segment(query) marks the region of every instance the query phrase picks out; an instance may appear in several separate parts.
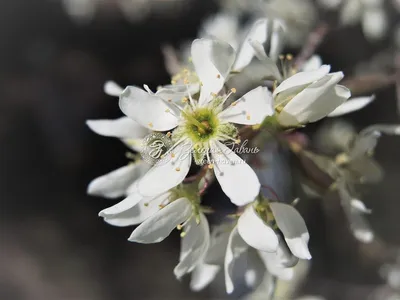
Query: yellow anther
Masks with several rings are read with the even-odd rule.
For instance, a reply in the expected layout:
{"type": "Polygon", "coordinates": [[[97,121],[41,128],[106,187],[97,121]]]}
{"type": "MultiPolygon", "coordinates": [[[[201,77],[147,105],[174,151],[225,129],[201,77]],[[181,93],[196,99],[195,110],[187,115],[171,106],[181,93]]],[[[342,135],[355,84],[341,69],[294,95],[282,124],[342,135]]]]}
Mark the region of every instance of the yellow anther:
{"type": "Polygon", "coordinates": [[[208,169],[213,169],[214,167],[214,165],[212,164],[208,164],[208,169]]]}
{"type": "Polygon", "coordinates": [[[175,169],[178,173],[180,170],[180,168],[178,167],[175,169]]]}
{"type": "Polygon", "coordinates": [[[240,139],[236,139],[235,142],[236,144],[240,144],[241,142],[241,140],[240,139]]]}
{"type": "Polygon", "coordinates": [[[282,60],[286,57],[283,55],[279,55],[279,59],[282,60]]]}
{"type": "Polygon", "coordinates": [[[149,122],[151,123],[148,123],[148,125],[151,129],[153,127],[153,123],[149,122]]]}
{"type": "Polygon", "coordinates": [[[172,102],[172,99],[169,99],[166,101],[171,102],[172,102]]]}
{"type": "Polygon", "coordinates": [[[287,54],[286,57],[287,60],[292,60],[293,59],[293,55],[291,54],[287,54]]]}
{"type": "Polygon", "coordinates": [[[182,81],[184,81],[184,84],[189,84],[189,80],[186,78],[182,81]]]}
{"type": "Polygon", "coordinates": [[[210,93],[213,97],[217,97],[217,94],[212,92],[210,93]]]}
{"type": "Polygon", "coordinates": [[[246,117],[247,120],[250,120],[251,118],[250,114],[249,116],[248,114],[246,117]]]}
{"type": "Polygon", "coordinates": [[[170,109],[166,109],[165,112],[168,113],[170,112],[170,109]]]}
{"type": "Polygon", "coordinates": [[[236,88],[231,88],[231,92],[234,93],[238,92],[237,91],[236,88]]]}
{"type": "MultiPolygon", "coordinates": [[[[175,156],[175,154],[173,153],[171,153],[171,158],[174,158],[175,156]]],[[[178,171],[178,170],[177,169],[177,171],[178,171]]]]}
{"type": "Polygon", "coordinates": [[[166,136],[169,138],[170,136],[171,138],[172,133],[171,132],[167,132],[166,136]]]}
{"type": "Polygon", "coordinates": [[[176,80],[171,80],[171,84],[174,85],[177,83],[176,80]]]}
{"type": "Polygon", "coordinates": [[[219,74],[218,73],[216,77],[219,79],[221,78],[221,75],[219,74]]]}
{"type": "Polygon", "coordinates": [[[234,107],[235,106],[237,105],[237,102],[233,102],[230,106],[234,107]]]}
{"type": "Polygon", "coordinates": [[[183,228],[181,224],[178,224],[177,226],[177,230],[182,230],[182,228],[183,228]]]}
{"type": "Polygon", "coordinates": [[[181,232],[180,235],[181,238],[185,237],[186,233],[187,232],[181,232]]]}
{"type": "Polygon", "coordinates": [[[183,103],[187,103],[188,102],[188,98],[187,97],[183,97],[182,100],[183,103]]]}

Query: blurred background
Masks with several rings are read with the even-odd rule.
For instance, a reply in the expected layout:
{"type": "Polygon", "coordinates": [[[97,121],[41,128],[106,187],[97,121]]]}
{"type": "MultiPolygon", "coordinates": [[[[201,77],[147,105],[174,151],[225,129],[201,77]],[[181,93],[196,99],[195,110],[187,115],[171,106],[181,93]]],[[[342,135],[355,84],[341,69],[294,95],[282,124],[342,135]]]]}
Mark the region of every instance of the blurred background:
{"type": "MultiPolygon", "coordinates": [[[[179,235],[175,233],[158,245],[131,244],[126,240],[133,228],[117,228],[107,225],[96,215],[100,210],[115,203],[111,200],[87,196],[86,188],[90,180],[125,164],[125,148],[120,141],[95,135],[85,125],[86,119],[115,118],[121,116],[116,99],[103,94],[103,82],[111,79],[123,85],[148,83],[152,88],[169,82],[170,78],[165,68],[161,47],[168,44],[178,47],[183,43],[196,37],[204,19],[218,11],[220,3],[209,0],[139,0],[122,9],[116,0],[70,0],[0,0],[0,7],[0,250],[0,300],[55,300],[196,299],[223,299],[223,292],[210,288],[200,293],[191,293],[186,280],[176,281],[172,272],[179,256],[179,235]]],[[[320,203],[310,202],[305,218],[311,234],[311,250],[313,257],[311,271],[303,288],[305,292],[322,295],[328,299],[366,299],[370,292],[385,283],[379,273],[382,255],[379,248],[367,260],[341,234],[343,225],[324,217],[320,203]]],[[[374,211],[369,219],[378,236],[387,244],[400,247],[400,202],[399,193],[400,171],[400,137],[382,137],[375,156],[387,173],[382,184],[371,187],[364,202],[374,211]]],[[[393,61],[382,53],[394,51],[390,37],[371,42],[364,38],[360,24],[332,30],[317,49],[324,62],[332,65],[333,70],[343,70],[348,77],[367,67],[374,75],[393,66],[393,61]],[[376,61],[377,53],[384,56],[376,61]]],[[[396,89],[394,84],[381,84],[375,91],[377,98],[370,106],[345,118],[359,129],[374,123],[399,123],[399,116],[396,110],[396,89]]],[[[334,14],[322,12],[318,21],[334,22],[334,14]]],[[[388,28],[393,28],[398,18],[396,12],[390,11],[392,20],[388,28]]],[[[294,54],[299,50],[287,49],[294,54]]]]}

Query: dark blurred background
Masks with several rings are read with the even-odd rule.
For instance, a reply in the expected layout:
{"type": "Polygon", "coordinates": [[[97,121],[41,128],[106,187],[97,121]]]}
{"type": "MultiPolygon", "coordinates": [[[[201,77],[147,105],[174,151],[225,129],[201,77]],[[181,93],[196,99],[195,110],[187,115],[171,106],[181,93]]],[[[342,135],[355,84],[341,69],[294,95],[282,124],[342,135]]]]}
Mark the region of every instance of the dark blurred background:
{"type": "MultiPolygon", "coordinates": [[[[215,2],[203,0],[187,0],[188,4],[171,15],[152,13],[142,22],[129,22],[113,11],[111,6],[102,9],[91,22],[76,22],[67,15],[58,0],[0,0],[0,231],[0,299],[8,300],[77,299],[87,300],[164,299],[213,299],[212,289],[198,294],[190,292],[186,280],[176,281],[172,272],[179,256],[179,236],[175,233],[162,243],[155,245],[131,244],[127,240],[132,228],[115,228],[104,223],[96,213],[116,202],[86,195],[86,188],[90,180],[125,164],[125,147],[117,140],[97,136],[86,127],[85,119],[115,118],[121,116],[116,99],[103,95],[103,83],[111,78],[122,85],[147,83],[152,87],[169,82],[160,47],[167,43],[178,47],[181,42],[195,38],[202,20],[219,9],[215,2]]],[[[364,264],[350,246],[344,250],[333,247],[330,238],[333,226],[324,217],[318,204],[313,204],[306,217],[311,234],[311,251],[314,257],[312,271],[304,290],[333,299],[365,299],[372,287],[383,282],[377,274],[376,264],[364,264]]],[[[373,210],[370,220],[374,229],[385,242],[400,246],[400,204],[398,185],[400,181],[400,138],[383,137],[375,155],[387,172],[385,182],[370,189],[366,202],[373,210]]],[[[333,31],[323,43],[318,51],[326,62],[350,75],[357,63],[371,58],[374,54],[388,47],[388,43],[371,44],[364,39],[359,26],[333,31]]],[[[376,92],[377,100],[364,110],[346,117],[359,129],[376,122],[393,123],[398,122],[394,86],[388,86],[376,92]]]]}

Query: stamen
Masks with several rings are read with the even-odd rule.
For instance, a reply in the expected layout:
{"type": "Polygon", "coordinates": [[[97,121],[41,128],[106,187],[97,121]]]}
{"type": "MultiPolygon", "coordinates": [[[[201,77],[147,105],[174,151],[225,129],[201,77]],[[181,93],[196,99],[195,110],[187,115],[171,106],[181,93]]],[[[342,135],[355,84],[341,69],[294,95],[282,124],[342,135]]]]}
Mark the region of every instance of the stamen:
{"type": "Polygon", "coordinates": [[[196,104],[193,99],[189,89],[189,87],[190,86],[186,85],[188,95],[190,102],[191,105],[194,110],[196,108],[196,104]]]}

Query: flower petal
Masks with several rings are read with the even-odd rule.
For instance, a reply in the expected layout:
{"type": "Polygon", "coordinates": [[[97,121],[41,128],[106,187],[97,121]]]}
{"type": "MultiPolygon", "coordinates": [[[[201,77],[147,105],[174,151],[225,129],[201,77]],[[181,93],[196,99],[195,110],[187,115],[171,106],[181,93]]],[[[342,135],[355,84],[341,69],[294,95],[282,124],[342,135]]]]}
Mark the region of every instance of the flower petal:
{"type": "Polygon", "coordinates": [[[214,169],[216,177],[222,189],[234,204],[241,206],[252,202],[258,194],[261,186],[256,174],[255,174],[254,170],[229,148],[218,141],[210,143],[212,159],[216,169],[214,169]]]}
{"type": "Polygon", "coordinates": [[[196,72],[202,85],[199,103],[200,106],[206,104],[211,93],[219,93],[223,86],[229,74],[235,59],[235,50],[226,42],[208,39],[197,39],[192,42],[191,52],[193,64],[196,72]]]}
{"type": "MultiPolygon", "coordinates": [[[[113,215],[121,213],[128,210],[138,204],[143,198],[142,194],[141,196],[137,191],[135,191],[123,200],[113,206],[110,207],[103,210],[99,213],[99,216],[104,217],[108,215],[113,215]]],[[[137,182],[135,182],[135,186],[137,187],[137,182]]]]}
{"type": "Polygon", "coordinates": [[[110,225],[122,227],[127,226],[135,225],[139,224],[143,222],[148,218],[153,215],[160,210],[160,206],[166,199],[165,194],[162,195],[164,196],[160,196],[153,199],[149,200],[151,198],[143,198],[138,204],[131,208],[125,211],[118,214],[112,215],[104,215],[104,221],[110,225]]]}
{"type": "Polygon", "coordinates": [[[388,27],[388,23],[385,11],[382,7],[374,7],[372,8],[367,8],[364,12],[362,18],[362,22],[363,32],[366,38],[372,40],[378,40],[383,38],[386,34],[388,27]]]}
{"type": "Polygon", "coordinates": [[[350,194],[347,190],[343,183],[339,183],[338,191],[341,201],[342,206],[345,213],[350,224],[350,228],[355,238],[359,241],[363,243],[368,243],[372,242],[374,238],[374,234],[366,220],[362,214],[356,209],[352,208],[351,203],[352,198],[350,194]]]}
{"type": "Polygon", "coordinates": [[[350,99],[339,106],[333,111],[327,116],[329,117],[334,117],[339,116],[359,110],[363,108],[372,102],[375,98],[374,94],[373,96],[365,97],[358,97],[350,99]]]}
{"type": "Polygon", "coordinates": [[[113,120],[87,120],[86,123],[91,130],[100,135],[110,137],[114,137],[122,139],[135,139],[142,138],[148,134],[149,130],[140,125],[135,121],[127,117],[123,117],[113,120]]]}
{"type": "Polygon", "coordinates": [[[139,182],[138,189],[141,194],[145,196],[154,196],[162,193],[176,186],[182,182],[188,173],[191,165],[191,161],[192,157],[191,153],[192,145],[185,142],[184,141],[167,154],[165,158],[156,163],[139,182]]]}
{"type": "Polygon", "coordinates": [[[291,258],[286,246],[284,242],[280,241],[276,252],[272,253],[262,251],[258,251],[259,254],[264,263],[265,266],[270,273],[275,276],[282,280],[292,280],[294,273],[294,269],[291,267],[287,267],[287,265],[291,265],[291,258]]]}
{"type": "Polygon", "coordinates": [[[343,72],[338,72],[327,75],[322,79],[310,85],[298,94],[284,107],[282,112],[278,115],[278,120],[282,126],[296,126],[299,124],[305,124],[317,121],[325,117],[337,107],[346,101],[351,96],[350,91],[345,87],[336,84],[343,78],[343,72]]]}
{"type": "Polygon", "coordinates": [[[151,130],[162,131],[170,130],[178,125],[178,117],[177,117],[170,113],[172,107],[169,107],[159,96],[152,95],[137,87],[132,86],[128,86],[121,95],[119,101],[119,107],[124,114],[138,122],[141,125],[151,130]]]}
{"type": "Polygon", "coordinates": [[[181,198],[172,202],[147,219],[133,231],[131,235],[128,240],[133,242],[144,243],[146,244],[151,243],[157,243],[163,241],[172,231],[176,226],[184,222],[191,216],[192,212],[192,207],[190,201],[185,198],[181,198]]]}
{"type": "Polygon", "coordinates": [[[242,215],[239,218],[237,227],[239,233],[243,239],[248,244],[254,248],[263,251],[270,252],[274,252],[277,250],[279,241],[277,236],[274,230],[270,226],[266,225],[262,219],[258,216],[253,206],[251,205],[246,208],[242,215]]]}
{"type": "Polygon", "coordinates": [[[123,90],[118,84],[113,81],[108,81],[106,82],[105,83],[103,89],[105,93],[106,94],[110,96],[118,97],[122,94],[123,90]]]}
{"type": "Polygon", "coordinates": [[[273,94],[274,98],[276,95],[289,89],[296,88],[304,87],[313,83],[314,82],[319,80],[328,74],[330,70],[330,65],[323,65],[318,69],[313,71],[301,72],[297,73],[285,80],[274,90],[273,94]]]}
{"type": "Polygon", "coordinates": [[[210,242],[210,232],[208,223],[207,219],[203,213],[200,213],[200,222],[198,225],[194,216],[189,223],[184,227],[185,235],[182,239],[181,246],[181,257],[178,265],[174,269],[174,273],[178,280],[183,277],[182,276],[194,270],[197,265],[201,263],[203,259],[207,252],[210,242]]]}
{"type": "Polygon", "coordinates": [[[229,295],[234,291],[234,284],[232,280],[232,273],[235,261],[238,257],[248,249],[248,246],[244,240],[243,240],[238,232],[237,227],[235,227],[230,234],[226,251],[224,266],[225,282],[226,290],[229,295]]]}
{"type": "Polygon", "coordinates": [[[205,288],[206,287],[213,281],[220,270],[222,266],[214,265],[210,265],[208,264],[202,263],[197,265],[195,269],[193,270],[190,283],[190,289],[194,291],[199,291],[205,288]]]}
{"type": "Polygon", "coordinates": [[[233,223],[223,223],[214,227],[211,232],[209,251],[204,259],[204,263],[211,265],[223,265],[227,246],[233,223]]]}
{"type": "Polygon", "coordinates": [[[277,80],[281,80],[281,75],[279,70],[274,60],[267,56],[263,47],[259,42],[255,41],[250,41],[250,43],[254,50],[256,57],[261,61],[263,66],[265,67],[265,71],[263,73],[263,78],[269,78],[271,77],[277,80]]]}
{"type": "Polygon", "coordinates": [[[276,61],[281,53],[282,49],[284,45],[284,35],[285,27],[282,21],[278,19],[274,19],[273,22],[270,46],[269,56],[272,60],[276,61]]]}
{"type": "Polygon", "coordinates": [[[132,183],[137,180],[147,172],[149,168],[149,165],[142,161],[127,165],[95,179],[91,181],[87,189],[87,193],[91,195],[102,196],[108,198],[115,198],[120,197],[126,195],[127,190],[132,183]]]}
{"type": "Polygon", "coordinates": [[[360,0],[346,0],[348,1],[344,1],[344,4],[340,11],[340,23],[343,25],[353,25],[357,23],[361,18],[363,10],[362,8],[362,4],[360,0]]]}
{"type": "Polygon", "coordinates": [[[307,72],[319,69],[322,65],[322,61],[321,57],[317,55],[313,55],[311,58],[306,61],[302,67],[302,71],[307,72]]]}
{"type": "Polygon", "coordinates": [[[272,94],[267,87],[261,87],[261,86],[252,90],[247,93],[242,97],[230,105],[229,107],[219,114],[219,116],[223,121],[228,122],[246,125],[250,125],[261,124],[265,117],[270,116],[274,114],[272,94]]]}
{"type": "Polygon", "coordinates": [[[311,255],[308,249],[309,234],[304,220],[298,211],[292,206],[287,204],[274,202],[275,203],[270,203],[270,207],[274,215],[276,221],[279,228],[282,232],[289,247],[292,253],[296,256],[302,259],[311,259],[311,255]]]}
{"type": "Polygon", "coordinates": [[[268,37],[268,19],[258,19],[252,26],[246,36],[240,48],[236,57],[236,60],[232,68],[232,69],[236,71],[240,71],[246,67],[250,63],[253,58],[255,54],[254,48],[251,46],[250,41],[256,41],[263,45],[267,41],[268,37]]]}
{"type": "Polygon", "coordinates": [[[200,88],[200,84],[198,82],[198,84],[176,85],[168,85],[164,86],[155,93],[157,96],[167,101],[171,101],[181,106],[186,103],[182,102],[183,97],[188,97],[188,94],[193,95],[199,92],[200,88]]]}

